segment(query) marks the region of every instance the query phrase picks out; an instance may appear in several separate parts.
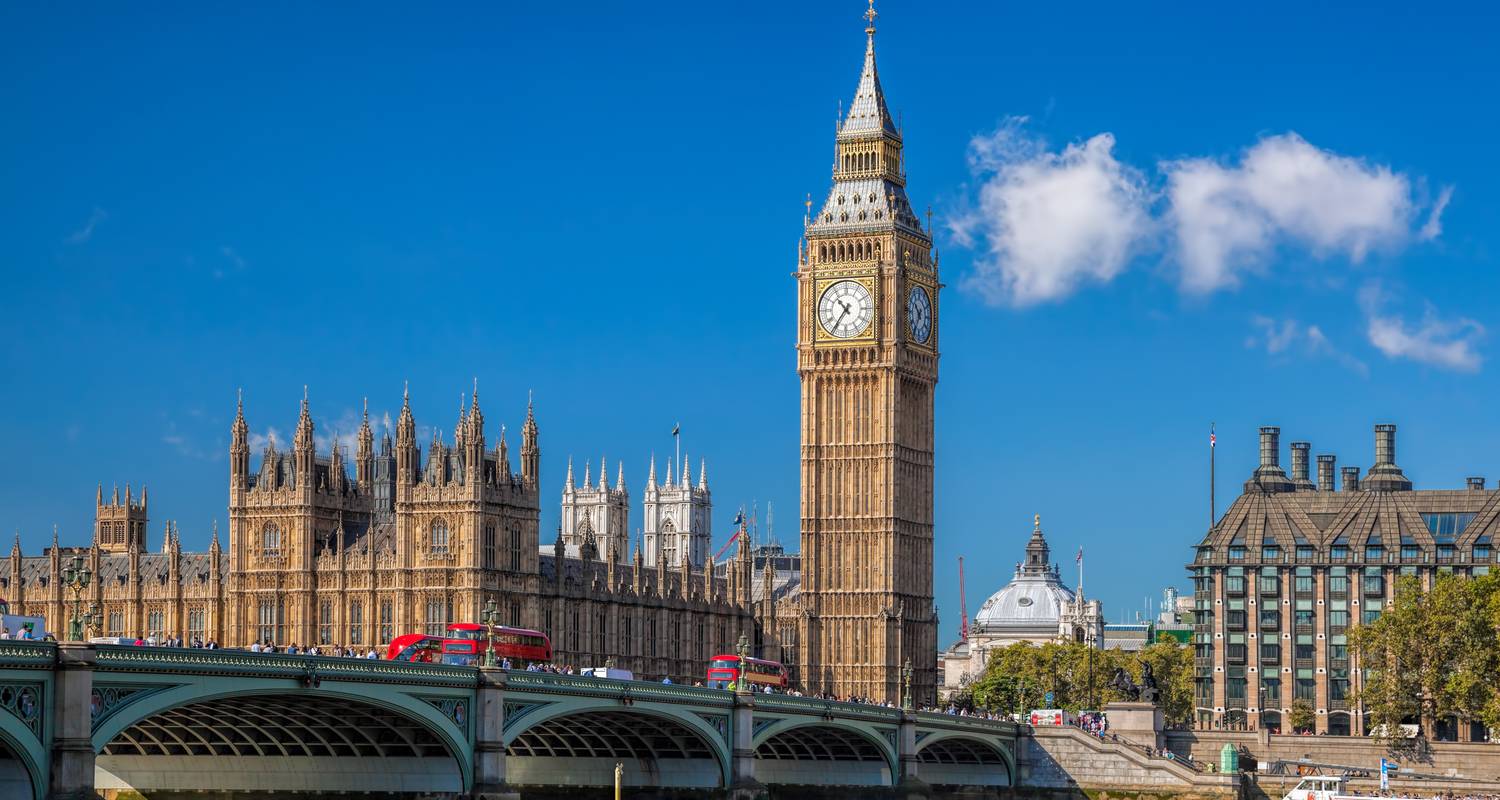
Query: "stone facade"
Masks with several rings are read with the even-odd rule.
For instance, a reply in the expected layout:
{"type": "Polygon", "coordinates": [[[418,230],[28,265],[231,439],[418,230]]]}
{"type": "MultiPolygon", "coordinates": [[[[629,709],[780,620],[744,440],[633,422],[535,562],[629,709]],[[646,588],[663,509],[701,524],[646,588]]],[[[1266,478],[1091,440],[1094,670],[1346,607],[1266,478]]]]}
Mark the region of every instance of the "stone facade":
{"type": "Polygon", "coordinates": [[[805,573],[799,607],[789,610],[800,616],[800,677],[808,689],[897,701],[902,663],[911,661],[915,698],[924,703],[935,701],[937,625],[932,586],[934,394],[938,367],[938,279],[930,229],[924,229],[907,198],[902,134],[887,107],[876,69],[872,9],[863,68],[853,101],[837,132],[833,186],[820,210],[809,214],[798,250],[798,370],[801,381],[801,549],[805,573]]]}
{"type": "MultiPolygon", "coordinates": [[[[15,613],[44,615],[52,632],[64,635],[74,595],[63,586],[62,571],[77,553],[97,577],[78,597],[83,605],[97,604],[103,621],[91,634],[133,637],[178,635],[216,640],[227,647],[257,642],[381,646],[397,635],[412,632],[441,633],[451,621],[477,621],[484,604],[495,599],[506,624],[543,630],[552,637],[556,662],[589,666],[613,657],[622,668],[682,680],[701,678],[710,656],[731,650],[741,633],[766,644],[758,628],[757,608],[774,620],[766,598],[755,599],[755,562],[749,547],[720,564],[645,562],[638,547],[633,558],[623,557],[629,500],[620,475],[614,488],[593,488],[588,503],[571,481],[562,494],[576,536],[583,525],[581,511],[607,509],[590,541],[607,546],[567,547],[563,535],[546,547],[539,546],[540,452],[535,412],[529,404],[522,429],[519,471],[514,470],[505,437],[489,448],[477,391],[457,421],[451,445],[435,435],[425,454],[419,451],[410,396],[404,397],[394,442],[386,435],[378,447],[366,413],[352,460],[339,448],[317,453],[310,405],[304,396],[290,453],[269,439],[253,469],[243,403],[237,408],[230,444],[228,547],[223,547],[216,527],[207,553],[183,553],[175,526],[168,523],[161,553],[145,552],[146,501],[97,499],[95,541],[84,548],[50,547],[42,557],[24,557],[17,542],[11,553],[9,576],[0,578],[15,613]],[[111,538],[118,529],[126,534],[123,552],[111,538]]],[[[697,498],[706,504],[706,478],[700,473],[697,498]]]]}
{"type": "MultiPolygon", "coordinates": [[[[1500,492],[1486,489],[1482,478],[1469,478],[1463,490],[1415,490],[1395,462],[1396,426],[1376,425],[1374,464],[1363,478],[1358,467],[1344,467],[1342,485],[1335,486],[1335,456],[1318,455],[1316,481],[1310,473],[1310,443],[1293,442],[1290,478],[1280,465],[1279,427],[1260,428],[1260,463],[1237,498],[1197,546],[1195,560],[1187,567],[1194,580],[1197,716],[1199,725],[1283,729],[1294,699],[1305,699],[1315,708],[1317,733],[1361,733],[1366,729],[1361,709],[1350,699],[1358,687],[1359,665],[1347,642],[1351,627],[1375,619],[1393,599],[1397,579],[1410,574],[1429,586],[1442,573],[1481,575],[1495,567],[1495,538],[1500,535],[1500,492]]],[[[1464,740],[1484,735],[1479,727],[1452,719],[1439,722],[1439,736],[1464,740]]]]}

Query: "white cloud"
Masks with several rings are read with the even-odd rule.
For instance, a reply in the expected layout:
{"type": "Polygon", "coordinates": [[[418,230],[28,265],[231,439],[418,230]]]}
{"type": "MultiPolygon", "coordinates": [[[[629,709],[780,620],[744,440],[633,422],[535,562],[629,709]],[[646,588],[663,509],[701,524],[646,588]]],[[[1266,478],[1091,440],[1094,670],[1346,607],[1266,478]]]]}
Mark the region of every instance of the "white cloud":
{"type": "Polygon", "coordinates": [[[1107,283],[1123,271],[1152,229],[1149,193],[1141,173],[1113,157],[1113,135],[1103,133],[1055,152],[1021,130],[1025,118],[1012,119],[992,134],[974,137],[970,145],[970,166],[982,182],[976,208],[960,216],[950,229],[961,243],[972,246],[979,239],[986,251],[965,283],[991,303],[1021,306],[1061,299],[1088,283],[1107,283]]]}
{"type": "MultiPolygon", "coordinates": [[[[1397,249],[1413,237],[1411,226],[1417,211],[1409,177],[1392,169],[1315,147],[1293,132],[1264,138],[1245,152],[1238,166],[1227,166],[1214,159],[1196,158],[1167,162],[1160,166],[1167,178],[1168,218],[1175,240],[1175,259],[1181,267],[1181,287],[1191,293],[1205,293],[1237,285],[1243,274],[1261,272],[1278,244],[1302,247],[1319,259],[1341,254],[1357,264],[1375,249],[1397,249]]],[[[1419,235],[1429,239],[1439,231],[1438,219],[1451,194],[1445,190],[1419,235]]]]}
{"type": "Polygon", "coordinates": [[[109,216],[103,209],[95,207],[90,216],[83,226],[66,237],[65,242],[71,245],[83,244],[90,240],[97,226],[109,216]]]}
{"type": "Polygon", "coordinates": [[[1316,324],[1305,324],[1290,318],[1279,320],[1256,314],[1251,321],[1255,331],[1246,339],[1245,346],[1251,349],[1264,349],[1268,355],[1275,357],[1288,357],[1296,355],[1313,358],[1328,358],[1361,375],[1368,375],[1368,367],[1364,362],[1336,347],[1316,324]]]}
{"type": "Polygon", "coordinates": [[[1478,342],[1486,332],[1480,323],[1464,317],[1444,318],[1429,303],[1419,324],[1410,324],[1403,316],[1386,311],[1391,299],[1379,285],[1372,284],[1360,291],[1360,303],[1366,315],[1368,339],[1373,345],[1389,358],[1403,358],[1446,369],[1464,372],[1478,372],[1483,360],[1477,349],[1478,342]]]}
{"type": "Polygon", "coordinates": [[[1419,232],[1419,238],[1425,241],[1433,239],[1441,234],[1441,215],[1451,200],[1453,189],[1452,185],[1443,188],[1433,206],[1426,221],[1419,232]]]}
{"type": "Polygon", "coordinates": [[[991,303],[1022,306],[1065,298],[1086,285],[1108,283],[1124,271],[1132,259],[1147,252],[1160,254],[1177,270],[1182,291],[1195,295],[1235,287],[1247,276],[1265,272],[1279,253],[1293,251],[1319,261],[1339,257],[1357,265],[1375,251],[1395,252],[1413,242],[1431,240],[1441,233],[1441,217],[1452,197],[1452,187],[1444,187],[1430,206],[1416,197],[1423,182],[1384,165],[1318,148],[1294,133],[1265,137],[1243,152],[1237,163],[1215,158],[1192,157],[1160,163],[1154,179],[1114,157],[1114,136],[1105,132],[1055,151],[1024,130],[1026,118],[1011,118],[993,132],[970,141],[970,166],[979,186],[973,208],[956,216],[949,229],[958,243],[982,251],[965,285],[991,303]]]}
{"type": "Polygon", "coordinates": [[[270,427],[264,435],[253,431],[249,434],[248,445],[253,454],[263,451],[267,444],[274,441],[279,451],[284,449],[291,443],[274,427],[270,427]]]}

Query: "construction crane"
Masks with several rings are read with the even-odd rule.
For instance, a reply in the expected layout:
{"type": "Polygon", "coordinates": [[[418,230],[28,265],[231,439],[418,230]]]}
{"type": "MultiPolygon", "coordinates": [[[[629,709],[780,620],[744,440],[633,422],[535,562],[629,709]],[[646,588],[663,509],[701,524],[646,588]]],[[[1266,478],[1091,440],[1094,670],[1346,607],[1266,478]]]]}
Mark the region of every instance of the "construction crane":
{"type": "Polygon", "coordinates": [[[963,556],[958,556],[959,582],[960,599],[961,617],[961,637],[963,641],[967,641],[969,637],[969,624],[966,606],[966,600],[964,586],[964,577],[963,556]]]}

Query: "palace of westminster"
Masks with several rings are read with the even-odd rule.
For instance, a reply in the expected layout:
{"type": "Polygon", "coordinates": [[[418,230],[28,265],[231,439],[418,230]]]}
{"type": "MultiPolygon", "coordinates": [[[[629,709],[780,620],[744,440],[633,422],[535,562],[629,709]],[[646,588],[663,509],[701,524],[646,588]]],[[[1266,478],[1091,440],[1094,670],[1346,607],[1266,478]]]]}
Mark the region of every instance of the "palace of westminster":
{"type": "MultiPolygon", "coordinates": [[[[643,491],[641,535],[631,543],[631,497],[621,469],[566,466],[557,536],[541,537],[542,465],[537,422],[529,403],[514,467],[503,427],[492,446],[477,392],[460,414],[450,445],[438,437],[419,449],[410,398],[405,396],[394,436],[376,436],[365,418],[352,455],[337,447],[318,453],[306,394],[289,452],[270,441],[253,463],[242,402],[235,416],[229,453],[228,542],[215,529],[207,552],[185,553],[170,522],[160,552],[147,552],[147,496],[98,492],[92,545],[23,556],[17,539],[0,584],[17,613],[44,615],[52,631],[65,630],[73,598],[63,579],[66,565],[80,555],[96,577],[81,599],[98,607],[102,635],[174,634],[242,647],[258,641],[378,647],[403,632],[440,632],[452,621],[475,621],[493,599],[506,623],[547,632],[559,663],[596,666],[610,659],[640,675],[700,679],[708,660],[747,635],[759,656],[783,661],[804,691],[897,701],[908,662],[916,702],[935,702],[940,682],[933,584],[934,394],[938,376],[941,284],[932,239],[907,200],[902,136],[877,79],[872,8],[856,96],[838,127],[832,187],[816,213],[810,204],[798,245],[796,358],[800,385],[800,551],[741,546],[720,562],[711,549],[711,496],[706,468],[670,461],[660,478],[652,461],[643,491]]],[[[1197,723],[1280,727],[1295,699],[1314,705],[1319,733],[1358,733],[1366,723],[1351,697],[1360,677],[1347,632],[1381,613],[1402,575],[1483,574],[1496,564],[1500,494],[1474,477],[1463,490],[1415,490],[1395,462],[1395,426],[1379,425],[1369,472],[1346,466],[1337,486],[1333,455],[1319,455],[1314,480],[1308,443],[1291,444],[1291,476],[1280,467],[1279,430],[1262,428],[1261,461],[1239,496],[1197,546],[1192,564],[1197,723]]],[[[1016,577],[981,609],[971,638],[946,652],[947,668],[977,675],[992,648],[1020,639],[1100,642],[1102,608],[1063,587],[1037,522],[1016,577]]],[[[1457,739],[1475,734],[1453,720],[1457,739]]]]}
{"type": "Polygon", "coordinates": [[[81,554],[96,578],[80,599],[99,608],[102,635],[199,637],[235,647],[258,641],[378,646],[405,632],[440,632],[450,621],[475,621],[492,599],[507,623],[546,631],[559,664],[598,665],[609,659],[642,675],[701,678],[709,658],[748,634],[758,655],[786,662],[796,683],[808,691],[898,700],[904,664],[911,664],[914,699],[935,701],[937,642],[932,570],[934,389],[937,381],[940,285],[931,237],[907,200],[902,133],[886,102],[876,70],[873,7],[855,96],[837,131],[832,187],[816,215],[809,202],[795,271],[801,443],[800,556],[743,546],[717,564],[710,550],[711,495],[705,469],[672,462],[659,481],[653,464],[644,491],[641,541],[630,547],[630,495],[618,470],[612,486],[603,462],[596,481],[587,464],[579,483],[569,462],[557,537],[543,542],[539,522],[543,492],[538,427],[529,405],[515,467],[503,431],[491,445],[477,394],[462,412],[449,445],[437,437],[421,452],[409,396],[404,399],[394,438],[377,443],[366,418],[352,455],[337,447],[318,453],[306,395],[289,452],[271,442],[253,463],[242,402],[233,424],[229,471],[227,544],[214,529],[208,552],[183,552],[175,524],[168,523],[161,551],[147,552],[147,496],[98,492],[93,543],[66,549],[57,542],[41,557],[22,556],[18,540],[0,580],[14,611],[44,615],[53,631],[65,630],[74,599],[63,578],[68,563],[81,554]]]}

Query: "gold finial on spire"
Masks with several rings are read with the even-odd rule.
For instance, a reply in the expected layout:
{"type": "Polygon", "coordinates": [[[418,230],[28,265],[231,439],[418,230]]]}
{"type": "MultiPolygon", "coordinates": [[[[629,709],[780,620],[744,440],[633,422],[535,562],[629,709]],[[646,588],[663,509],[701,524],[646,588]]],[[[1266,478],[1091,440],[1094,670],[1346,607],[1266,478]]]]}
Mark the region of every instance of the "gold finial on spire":
{"type": "Polygon", "coordinates": [[[1040,532],[1040,514],[1034,514],[1034,529],[1040,532]]]}
{"type": "Polygon", "coordinates": [[[878,15],[874,7],[874,0],[868,0],[868,8],[864,15],[863,15],[867,21],[866,33],[872,36],[875,32],[875,20],[878,15]]]}

